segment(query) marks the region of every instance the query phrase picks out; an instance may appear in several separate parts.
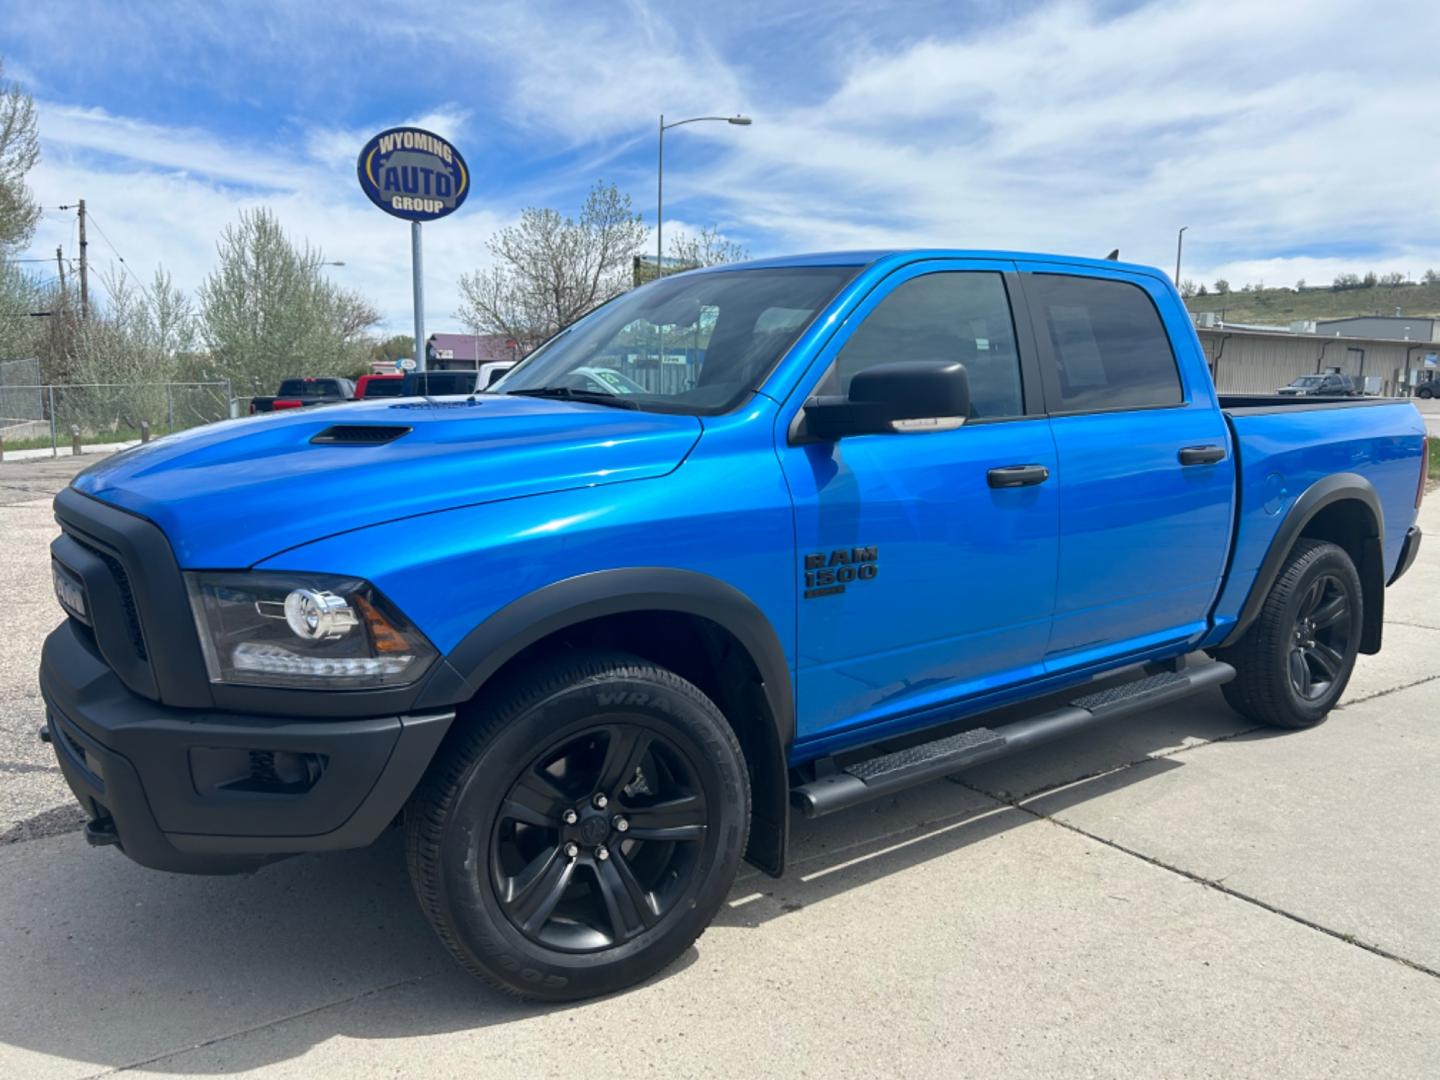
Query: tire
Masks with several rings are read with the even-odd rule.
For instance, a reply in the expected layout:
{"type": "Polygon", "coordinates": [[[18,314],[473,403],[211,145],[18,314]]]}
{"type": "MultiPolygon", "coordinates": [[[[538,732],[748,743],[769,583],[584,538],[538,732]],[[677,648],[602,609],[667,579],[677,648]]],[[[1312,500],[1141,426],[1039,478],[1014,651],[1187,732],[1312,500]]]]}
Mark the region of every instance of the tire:
{"type": "Polygon", "coordinates": [[[515,997],[562,1002],[607,993],[638,983],[669,965],[701,935],[732,887],[748,837],[750,804],[747,768],[733,731],[715,705],[691,683],[640,658],[619,653],[577,652],[527,670],[473,706],[464,726],[447,740],[405,811],[406,850],[412,882],[424,913],[448,950],[468,970],[515,997]]]}
{"type": "Polygon", "coordinates": [[[1258,617],[1236,644],[1216,656],[1235,667],[1237,676],[1223,687],[1224,696],[1233,709],[1253,721],[1284,728],[1306,728],[1321,723],[1343,693],[1355,666],[1363,623],[1363,593],[1359,576],[1349,555],[1336,544],[1302,538],[1266,598],[1258,617]]]}
{"type": "Polygon", "coordinates": [[[1434,391],[1427,385],[1421,387],[1417,392],[1417,396],[1423,399],[1431,399],[1434,395],[1434,391]]]}

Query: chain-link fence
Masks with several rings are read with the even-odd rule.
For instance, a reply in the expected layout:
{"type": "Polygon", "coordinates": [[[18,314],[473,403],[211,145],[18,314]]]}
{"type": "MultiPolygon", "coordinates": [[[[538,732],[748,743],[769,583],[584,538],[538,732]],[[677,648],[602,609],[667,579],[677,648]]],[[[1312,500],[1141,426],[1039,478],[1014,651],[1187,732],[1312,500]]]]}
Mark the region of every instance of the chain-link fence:
{"type": "Polygon", "coordinates": [[[134,442],[146,434],[156,436],[220,420],[236,415],[229,381],[212,382],[168,383],[14,385],[0,381],[0,436],[7,451],[48,447],[54,453],[78,439],[84,445],[134,442]]]}

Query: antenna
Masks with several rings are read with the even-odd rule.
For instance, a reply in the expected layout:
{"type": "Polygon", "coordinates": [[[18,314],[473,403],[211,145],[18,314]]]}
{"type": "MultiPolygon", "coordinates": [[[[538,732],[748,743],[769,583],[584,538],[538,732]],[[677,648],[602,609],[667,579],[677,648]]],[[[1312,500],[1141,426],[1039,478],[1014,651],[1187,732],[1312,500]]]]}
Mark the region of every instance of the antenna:
{"type": "Polygon", "coordinates": [[[1106,261],[1118,261],[1120,252],[1118,248],[1111,251],[1105,258],[1106,261]]]}

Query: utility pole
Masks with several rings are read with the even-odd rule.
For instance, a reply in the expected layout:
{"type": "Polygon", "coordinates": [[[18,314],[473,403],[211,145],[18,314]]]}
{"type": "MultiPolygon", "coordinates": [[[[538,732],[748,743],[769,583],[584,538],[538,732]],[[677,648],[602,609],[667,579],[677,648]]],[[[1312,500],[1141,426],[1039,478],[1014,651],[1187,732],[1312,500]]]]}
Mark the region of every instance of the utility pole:
{"type": "Polygon", "coordinates": [[[66,288],[65,277],[65,270],[63,258],[63,247],[57,246],[56,256],[59,279],[60,290],[62,297],[65,295],[66,288]]]}
{"type": "Polygon", "coordinates": [[[88,317],[88,244],[86,232],[86,212],[85,201],[82,197],[75,206],[63,205],[57,209],[64,210],[77,209],[78,220],[79,256],[80,308],[82,320],[88,317]]]}
{"type": "Polygon", "coordinates": [[[88,269],[85,200],[83,198],[78,201],[79,268],[81,319],[88,319],[88,269]]]}

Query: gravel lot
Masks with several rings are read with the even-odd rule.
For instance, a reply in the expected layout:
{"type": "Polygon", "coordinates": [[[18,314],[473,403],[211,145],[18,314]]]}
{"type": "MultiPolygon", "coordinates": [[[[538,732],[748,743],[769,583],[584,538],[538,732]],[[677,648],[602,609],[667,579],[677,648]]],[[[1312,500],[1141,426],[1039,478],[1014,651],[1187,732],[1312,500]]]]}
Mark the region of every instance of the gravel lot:
{"type": "MultiPolygon", "coordinates": [[[[43,716],[34,677],[40,640],[59,619],[49,586],[50,499],[75,469],[68,460],[0,465],[0,592],[10,603],[0,655],[0,1077],[87,1077],[132,1068],[139,1075],[581,1075],[620,1071],[630,1075],[1179,1076],[1440,1076],[1440,787],[1440,491],[1431,494],[1421,521],[1430,538],[1411,574],[1388,595],[1385,653],[1362,659],[1343,708],[1317,730],[1282,734],[1249,729],[1214,693],[820,822],[797,824],[792,869],[782,882],[747,872],[717,923],[675,968],[637,990],[567,1009],[515,1005],[456,973],[418,916],[393,834],[369,851],[290,860],[243,878],[190,878],[143,871],[113,851],[89,851],[50,751],[34,738],[43,716]]],[[[1440,429],[1440,402],[1426,403],[1432,430],[1440,429]]]]}

